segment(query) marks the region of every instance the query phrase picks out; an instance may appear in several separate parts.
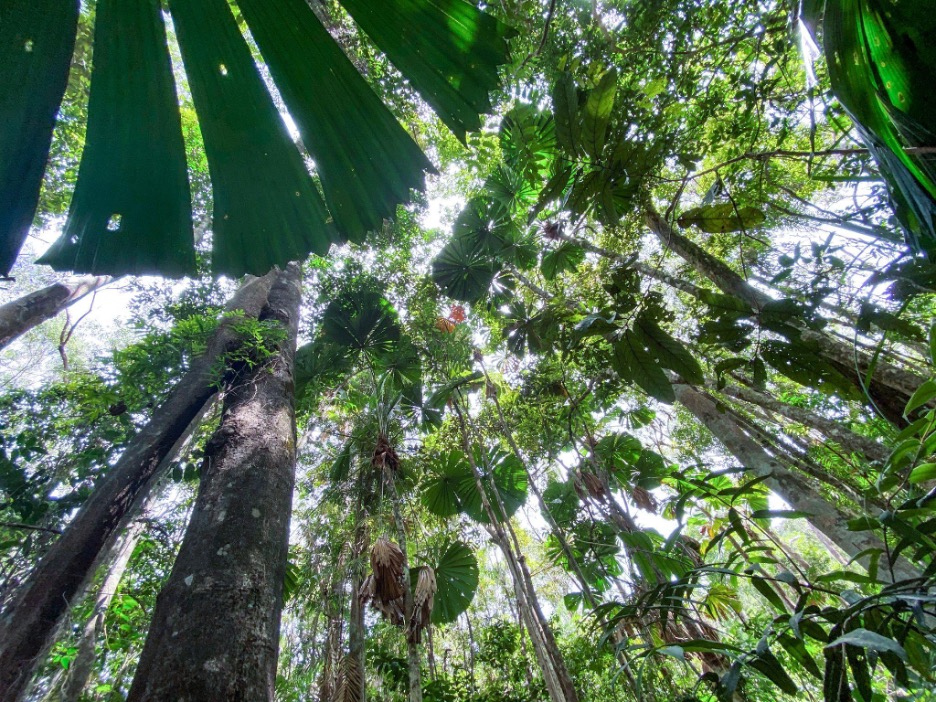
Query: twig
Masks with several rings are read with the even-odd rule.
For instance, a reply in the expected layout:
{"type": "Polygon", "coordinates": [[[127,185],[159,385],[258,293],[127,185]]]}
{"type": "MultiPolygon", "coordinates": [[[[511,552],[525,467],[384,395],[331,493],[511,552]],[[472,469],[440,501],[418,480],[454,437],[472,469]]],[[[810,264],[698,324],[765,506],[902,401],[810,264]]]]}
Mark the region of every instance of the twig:
{"type": "Polygon", "coordinates": [[[57,534],[62,534],[61,530],[51,528],[32,525],[22,523],[8,522],[0,522],[0,527],[16,529],[39,531],[47,532],[57,534]]]}

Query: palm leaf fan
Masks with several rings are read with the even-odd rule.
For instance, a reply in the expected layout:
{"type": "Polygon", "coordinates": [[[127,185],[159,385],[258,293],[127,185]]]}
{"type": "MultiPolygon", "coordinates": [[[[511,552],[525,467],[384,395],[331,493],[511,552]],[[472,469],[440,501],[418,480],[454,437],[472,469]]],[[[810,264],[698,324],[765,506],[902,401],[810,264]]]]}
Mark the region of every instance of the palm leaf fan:
{"type": "Polygon", "coordinates": [[[932,258],[936,253],[936,142],[936,95],[932,89],[932,72],[936,62],[936,14],[927,0],[903,0],[899,3],[880,0],[826,0],[823,17],[823,41],[833,91],[856,123],[891,190],[896,214],[904,229],[911,248],[932,258]]]}
{"type": "MultiPolygon", "coordinates": [[[[264,273],[272,266],[327,251],[331,243],[348,239],[359,242],[423,185],[431,164],[362,78],[304,0],[169,0],[168,4],[209,165],[213,193],[212,264],[215,274],[264,273]],[[319,184],[314,183],[260,73],[234,12],[241,13],[315,166],[319,184]]],[[[94,22],[93,66],[87,132],[77,184],[64,234],[42,260],[57,269],[100,274],[151,273],[179,275],[195,271],[191,205],[177,94],[170,63],[164,18],[159,0],[98,0],[95,13],[80,15],[78,0],[6,0],[0,7],[0,273],[7,274],[33,220],[57,111],[63,97],[79,21],[94,22]]],[[[488,93],[497,87],[497,67],[506,62],[509,28],[464,0],[345,0],[346,9],[459,137],[480,126],[479,113],[491,110],[488,93]]]]}

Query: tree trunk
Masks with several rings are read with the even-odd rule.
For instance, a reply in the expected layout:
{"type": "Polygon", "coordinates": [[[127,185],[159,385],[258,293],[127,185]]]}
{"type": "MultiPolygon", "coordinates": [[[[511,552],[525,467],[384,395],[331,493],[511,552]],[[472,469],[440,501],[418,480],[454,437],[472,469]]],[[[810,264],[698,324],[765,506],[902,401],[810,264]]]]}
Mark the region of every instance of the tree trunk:
{"type": "Polygon", "coordinates": [[[75,302],[111,282],[112,278],[105,276],[96,277],[88,276],[71,281],[56,283],[0,306],[0,349],[5,347],[19,336],[45,321],[54,317],[75,302]]]}
{"type": "MultiPolygon", "coordinates": [[[[889,403],[884,405],[871,393],[890,421],[900,425],[902,408],[911,395],[926,379],[880,360],[876,361],[866,353],[819,332],[802,327],[803,341],[816,343],[823,358],[832,363],[859,388],[863,388],[863,380],[870,368],[872,382],[890,391],[884,396],[892,396],[897,392],[896,405],[889,403]],[[895,406],[900,409],[895,413],[895,406]]],[[[694,268],[699,274],[708,279],[722,291],[744,301],[756,315],[769,303],[773,301],[772,297],[752,286],[726,264],[687,238],[679,234],[651,207],[646,210],[646,219],[648,226],[664,247],[676,253],[694,268]]]]}
{"type": "Polygon", "coordinates": [[[760,407],[772,413],[778,414],[794,422],[815,430],[837,443],[848,453],[854,453],[864,456],[868,461],[885,462],[890,452],[885,446],[853,432],[838,422],[821,416],[809,410],[783,402],[750,388],[728,384],[720,392],[728,396],[760,407]]]}
{"type": "MultiPolygon", "coordinates": [[[[882,553],[886,553],[885,544],[870,531],[849,531],[847,522],[853,517],[825,498],[805,479],[790,470],[747,435],[728,413],[719,412],[714,401],[710,397],[686,384],[674,383],[674,389],[678,401],[706,427],[739,462],[755,476],[765,478],[764,484],[795,510],[804,513],[812,524],[821,531],[852,558],[870,548],[880,549],[882,553]]],[[[899,559],[893,566],[893,580],[917,578],[920,574],[906,561],[899,559]]],[[[881,568],[882,577],[888,577],[886,568],[881,568]]],[[[867,567],[867,558],[861,558],[860,562],[867,567]]]]}
{"type": "Polygon", "coordinates": [[[117,547],[107,574],[101,585],[94,607],[83,629],[76,656],[69,667],[59,702],[79,702],[81,694],[92,672],[96,656],[96,643],[104,624],[104,620],[137,544],[143,526],[136,523],[130,526],[117,547]]]}
{"type": "Polygon", "coordinates": [[[250,278],[237,292],[226,307],[227,312],[239,311],[237,315],[227,314],[213,335],[204,354],[193,361],[192,366],[155,412],[151,420],[130,442],[119,460],[98,483],[89,498],[67,528],[26,579],[0,618],[0,702],[18,702],[36,666],[50,646],[58,624],[118,531],[126,526],[156,480],[194,429],[192,425],[216,392],[217,368],[223,356],[243,342],[234,326],[243,316],[256,317],[266,302],[272,279],[269,275],[262,278],[250,278]]]}
{"type": "Polygon", "coordinates": [[[209,701],[248,702],[273,701],[295,464],[296,437],[293,369],[301,294],[300,268],[292,263],[283,271],[276,271],[260,319],[277,323],[287,333],[270,358],[252,366],[246,364],[225,395],[221,424],[206,446],[200,486],[191,520],[170,577],[159,596],[148,635],[128,697],[131,702],[209,701]]]}
{"type": "Polygon", "coordinates": [[[391,499],[394,519],[399,547],[403,555],[404,620],[403,628],[407,635],[407,655],[409,682],[409,693],[408,698],[410,702],[422,702],[421,671],[421,663],[419,649],[413,637],[409,636],[410,626],[410,619],[415,615],[413,593],[411,585],[409,561],[405,526],[400,508],[399,499],[394,482],[394,477],[389,470],[385,470],[385,479],[391,499]]]}
{"type": "Polygon", "coordinates": [[[465,418],[459,402],[455,401],[454,406],[459,422],[463,444],[485,512],[490,520],[489,532],[502,551],[512,576],[517,597],[518,608],[523,616],[534,647],[534,653],[542,670],[548,693],[552,702],[578,702],[578,695],[549,624],[540,607],[530,573],[506,514],[503,503],[495,486],[492,492],[495,499],[491,500],[486,491],[471,450],[465,418]]]}

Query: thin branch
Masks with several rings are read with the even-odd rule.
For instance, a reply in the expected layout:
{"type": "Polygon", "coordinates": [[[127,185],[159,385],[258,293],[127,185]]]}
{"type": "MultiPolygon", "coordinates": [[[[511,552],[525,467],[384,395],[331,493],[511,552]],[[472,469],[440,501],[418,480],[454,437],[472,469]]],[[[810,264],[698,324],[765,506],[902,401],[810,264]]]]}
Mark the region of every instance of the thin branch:
{"type": "Polygon", "coordinates": [[[28,530],[45,532],[57,534],[62,534],[61,530],[45,527],[13,522],[0,522],[0,527],[14,529],[28,530]]]}

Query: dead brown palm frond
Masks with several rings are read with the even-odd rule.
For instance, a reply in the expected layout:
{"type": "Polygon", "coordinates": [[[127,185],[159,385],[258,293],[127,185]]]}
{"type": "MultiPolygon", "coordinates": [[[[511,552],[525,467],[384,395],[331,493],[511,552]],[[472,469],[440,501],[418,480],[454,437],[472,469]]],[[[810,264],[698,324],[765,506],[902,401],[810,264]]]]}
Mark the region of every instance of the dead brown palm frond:
{"type": "Polygon", "coordinates": [[[421,643],[421,631],[429,626],[434,602],[434,596],[437,591],[437,584],[433,569],[429,567],[420,568],[416,587],[413,594],[414,607],[409,622],[407,636],[410,643],[421,643]]]}
{"type": "Polygon", "coordinates": [[[371,460],[373,467],[379,470],[386,470],[394,474],[399,471],[400,462],[399,458],[395,450],[389,441],[386,435],[380,434],[378,438],[374,453],[371,460]]]}
{"type": "Polygon", "coordinates": [[[366,606],[369,602],[373,600],[375,596],[375,581],[373,575],[368,575],[361,585],[357,594],[359,602],[362,606],[366,606]]]}
{"type": "Polygon", "coordinates": [[[393,626],[402,627],[404,623],[404,599],[402,596],[398,598],[385,603],[375,598],[372,603],[372,607],[382,615],[384,619],[390,622],[393,626]]]}
{"type": "Polygon", "coordinates": [[[602,500],[606,495],[605,487],[599,478],[595,474],[588,471],[581,471],[581,479],[589,495],[595,499],[602,500]]]}
{"type": "Polygon", "coordinates": [[[338,680],[332,700],[332,702],[360,702],[364,684],[363,675],[358,665],[357,659],[349,655],[345,655],[341,662],[338,680]]]}
{"type": "Polygon", "coordinates": [[[658,514],[659,504],[651,492],[639,486],[633,486],[631,493],[631,498],[635,505],[645,510],[654,514],[658,514]]]}
{"type": "Polygon", "coordinates": [[[403,580],[404,555],[399,546],[382,536],[373,546],[370,557],[374,584],[374,598],[382,603],[387,604],[402,597],[404,593],[403,580]]]}

